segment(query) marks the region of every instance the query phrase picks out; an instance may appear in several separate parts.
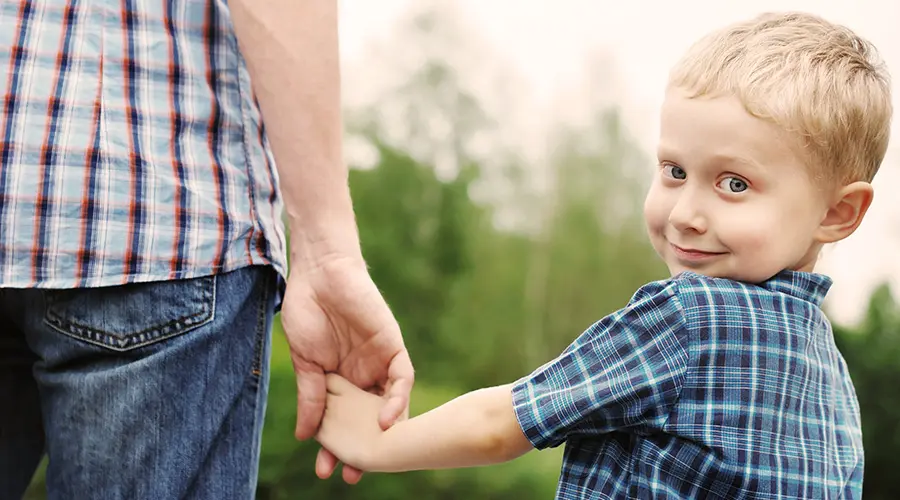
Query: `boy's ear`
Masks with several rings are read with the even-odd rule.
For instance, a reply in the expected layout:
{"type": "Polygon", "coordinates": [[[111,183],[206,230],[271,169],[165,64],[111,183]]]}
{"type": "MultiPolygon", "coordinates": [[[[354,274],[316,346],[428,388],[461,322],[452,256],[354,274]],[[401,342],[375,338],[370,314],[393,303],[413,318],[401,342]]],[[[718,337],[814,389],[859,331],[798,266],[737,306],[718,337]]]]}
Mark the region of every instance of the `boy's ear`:
{"type": "Polygon", "coordinates": [[[870,183],[859,181],[845,186],[837,192],[817,232],[817,240],[824,244],[836,242],[845,239],[855,231],[862,221],[872,201],[874,193],[870,183]]]}

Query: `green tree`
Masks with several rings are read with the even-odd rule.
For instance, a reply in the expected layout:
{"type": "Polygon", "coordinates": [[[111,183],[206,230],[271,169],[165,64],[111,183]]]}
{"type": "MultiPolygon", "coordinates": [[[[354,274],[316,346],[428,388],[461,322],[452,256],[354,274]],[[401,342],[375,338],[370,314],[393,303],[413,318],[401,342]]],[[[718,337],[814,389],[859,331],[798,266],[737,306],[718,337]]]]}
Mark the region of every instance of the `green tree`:
{"type": "Polygon", "coordinates": [[[846,360],[859,398],[862,422],[865,458],[864,498],[868,500],[885,500],[897,498],[897,493],[900,489],[900,477],[895,473],[900,467],[900,457],[897,453],[900,448],[900,400],[897,396],[897,389],[900,385],[900,310],[887,285],[882,285],[873,293],[865,319],[858,328],[834,327],[836,341],[846,360]]]}

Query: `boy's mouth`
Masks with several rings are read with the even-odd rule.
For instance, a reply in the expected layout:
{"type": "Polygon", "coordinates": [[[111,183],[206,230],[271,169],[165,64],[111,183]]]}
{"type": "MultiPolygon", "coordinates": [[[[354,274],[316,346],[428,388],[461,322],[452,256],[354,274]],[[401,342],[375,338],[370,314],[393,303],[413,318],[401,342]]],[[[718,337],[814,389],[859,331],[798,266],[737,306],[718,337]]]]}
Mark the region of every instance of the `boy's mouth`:
{"type": "Polygon", "coordinates": [[[695,263],[706,261],[725,254],[727,252],[710,252],[698,249],[681,247],[677,245],[670,243],[676,257],[680,260],[695,263]]]}

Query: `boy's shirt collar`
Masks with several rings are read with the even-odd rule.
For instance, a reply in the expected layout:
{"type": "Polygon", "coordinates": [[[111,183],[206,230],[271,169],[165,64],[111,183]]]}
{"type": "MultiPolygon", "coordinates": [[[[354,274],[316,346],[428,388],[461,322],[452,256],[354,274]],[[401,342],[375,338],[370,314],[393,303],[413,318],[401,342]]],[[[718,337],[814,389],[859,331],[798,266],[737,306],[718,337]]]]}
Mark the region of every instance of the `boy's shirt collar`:
{"type": "Polygon", "coordinates": [[[786,270],[777,274],[772,278],[759,285],[765,288],[774,291],[783,293],[814,304],[820,307],[833,283],[831,278],[823,274],[786,270]]]}
{"type": "MultiPolygon", "coordinates": [[[[782,293],[813,304],[820,308],[833,283],[831,278],[822,274],[788,270],[784,270],[767,280],[756,285],[770,291],[782,293]]],[[[680,273],[687,276],[692,275],[709,279],[709,277],[688,271],[680,273]]]]}

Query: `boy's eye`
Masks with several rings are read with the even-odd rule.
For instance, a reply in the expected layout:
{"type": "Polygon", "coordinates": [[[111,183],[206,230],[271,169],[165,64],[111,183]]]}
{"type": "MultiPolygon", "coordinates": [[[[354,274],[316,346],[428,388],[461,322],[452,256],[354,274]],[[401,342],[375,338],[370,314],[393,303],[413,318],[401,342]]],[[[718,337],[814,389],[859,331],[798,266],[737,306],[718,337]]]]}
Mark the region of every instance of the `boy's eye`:
{"type": "Polygon", "coordinates": [[[726,190],[732,193],[740,193],[746,191],[749,187],[748,183],[742,179],[735,177],[726,177],[719,182],[719,188],[726,190]]]}
{"type": "Polygon", "coordinates": [[[679,180],[684,180],[686,177],[686,172],[680,167],[669,164],[664,165],[664,174],[669,177],[679,180]]]}

